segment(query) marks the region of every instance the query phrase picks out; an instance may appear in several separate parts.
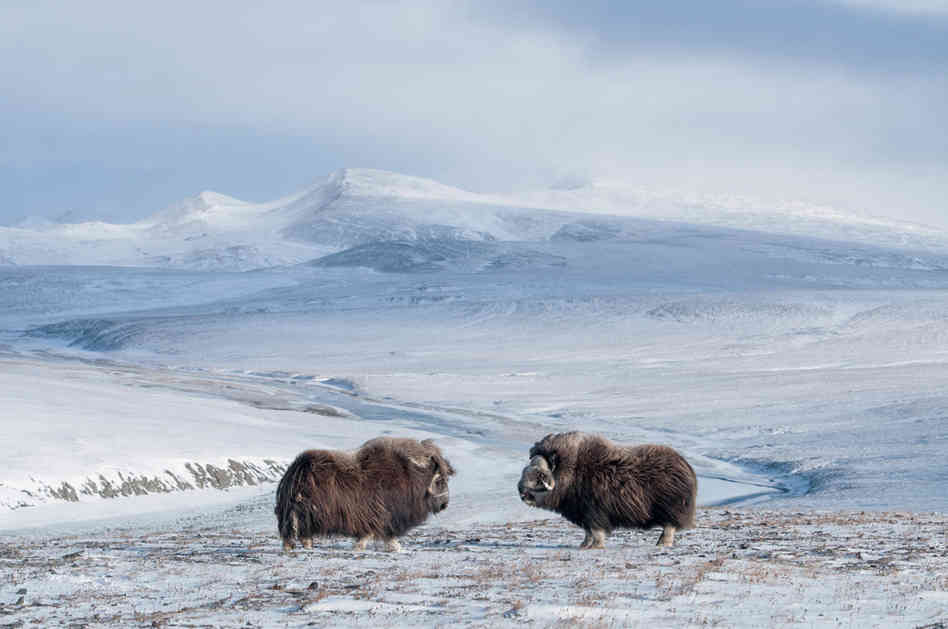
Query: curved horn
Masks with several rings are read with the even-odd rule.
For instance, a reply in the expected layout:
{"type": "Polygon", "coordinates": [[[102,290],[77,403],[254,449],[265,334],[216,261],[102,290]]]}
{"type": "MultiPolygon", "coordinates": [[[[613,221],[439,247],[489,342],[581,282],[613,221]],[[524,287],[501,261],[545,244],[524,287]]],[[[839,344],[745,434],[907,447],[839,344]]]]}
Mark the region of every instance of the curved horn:
{"type": "Polygon", "coordinates": [[[414,465],[418,467],[423,469],[427,469],[430,465],[431,457],[417,457],[407,456],[406,458],[414,465]]]}
{"type": "Polygon", "coordinates": [[[429,484],[428,491],[431,497],[437,498],[444,496],[449,495],[449,489],[442,492],[436,492],[437,484],[441,476],[441,472],[435,474],[429,484]]]}

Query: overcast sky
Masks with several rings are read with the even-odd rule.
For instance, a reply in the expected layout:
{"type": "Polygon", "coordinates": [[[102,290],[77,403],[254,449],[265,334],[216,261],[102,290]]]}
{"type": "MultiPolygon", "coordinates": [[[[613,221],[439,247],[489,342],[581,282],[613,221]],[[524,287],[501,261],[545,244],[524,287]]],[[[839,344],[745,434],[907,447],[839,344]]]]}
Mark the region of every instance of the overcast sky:
{"type": "Polygon", "coordinates": [[[550,185],[562,177],[623,179],[634,185],[819,202],[869,214],[899,216],[948,228],[948,0],[798,0],[794,1],[668,0],[661,2],[483,0],[325,3],[315,2],[57,2],[0,0],[0,225],[29,215],[53,217],[71,210],[76,217],[133,220],[207,188],[257,202],[298,190],[340,167],[374,167],[422,176],[476,191],[495,192],[550,185]]]}

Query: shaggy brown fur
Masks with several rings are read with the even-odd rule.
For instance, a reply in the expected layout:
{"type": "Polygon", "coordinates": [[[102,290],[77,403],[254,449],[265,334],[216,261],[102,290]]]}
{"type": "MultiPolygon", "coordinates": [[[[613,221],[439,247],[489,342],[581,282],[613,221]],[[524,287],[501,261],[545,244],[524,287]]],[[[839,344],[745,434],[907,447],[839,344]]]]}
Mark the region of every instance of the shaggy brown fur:
{"type": "Polygon", "coordinates": [[[531,463],[524,469],[518,488],[521,498],[527,504],[559,513],[571,522],[585,529],[586,537],[581,548],[603,548],[605,536],[617,528],[639,528],[664,527],[658,544],[672,546],[675,530],[693,527],[696,507],[697,481],[693,469],[683,457],[670,447],[659,445],[622,446],[598,436],[577,432],[547,435],[530,449],[531,463]]]}
{"type": "Polygon", "coordinates": [[[306,548],[312,547],[312,537],[339,535],[357,538],[356,548],[362,548],[373,538],[385,542],[392,551],[399,548],[396,538],[425,521],[430,513],[438,513],[447,507],[449,500],[447,478],[454,474],[454,469],[431,440],[419,441],[411,439],[383,437],[370,440],[354,452],[311,450],[301,453],[287,469],[277,488],[275,514],[285,550],[291,550],[297,537],[306,548]]]}

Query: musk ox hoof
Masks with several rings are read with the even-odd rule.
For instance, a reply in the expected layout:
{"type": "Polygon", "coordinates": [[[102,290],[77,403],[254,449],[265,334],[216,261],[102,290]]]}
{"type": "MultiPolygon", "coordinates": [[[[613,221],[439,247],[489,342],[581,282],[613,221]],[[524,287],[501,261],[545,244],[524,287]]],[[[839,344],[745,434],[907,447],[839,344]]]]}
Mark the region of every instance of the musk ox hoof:
{"type": "Polygon", "coordinates": [[[283,540],[282,547],[283,552],[287,553],[291,553],[294,549],[294,544],[289,540],[283,540]]]}
{"type": "Polygon", "coordinates": [[[606,535],[604,531],[598,530],[587,530],[585,537],[579,548],[584,550],[595,549],[604,549],[605,547],[604,543],[606,535]]]}
{"type": "Polygon", "coordinates": [[[311,550],[313,547],[313,543],[312,538],[303,538],[299,541],[301,541],[302,548],[311,550]]]}
{"type": "Polygon", "coordinates": [[[672,547],[674,543],[674,537],[676,529],[675,526],[667,525],[663,527],[663,531],[658,540],[657,546],[672,547]]]}
{"type": "MultiPolygon", "coordinates": [[[[365,551],[369,543],[375,539],[373,535],[369,535],[358,539],[353,543],[353,551],[365,551]]],[[[384,541],[384,549],[389,552],[401,552],[402,547],[399,541],[395,537],[384,541]]]]}

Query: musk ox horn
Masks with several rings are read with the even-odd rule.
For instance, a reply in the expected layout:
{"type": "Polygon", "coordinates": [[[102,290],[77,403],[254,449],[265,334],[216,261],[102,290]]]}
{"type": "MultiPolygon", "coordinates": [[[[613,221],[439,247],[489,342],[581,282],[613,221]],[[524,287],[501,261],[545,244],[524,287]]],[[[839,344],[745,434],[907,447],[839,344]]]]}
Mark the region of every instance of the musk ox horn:
{"type": "Polygon", "coordinates": [[[551,468],[546,457],[540,455],[536,455],[531,458],[530,462],[524,469],[518,487],[518,492],[522,501],[531,506],[543,507],[549,493],[555,488],[556,482],[551,468]]]}
{"type": "Polygon", "coordinates": [[[432,461],[432,457],[413,457],[409,456],[408,459],[411,463],[420,468],[425,469],[431,465],[432,461]]]}
{"type": "Polygon", "coordinates": [[[676,530],[694,527],[697,487],[697,479],[691,466],[681,455],[670,447],[658,445],[621,446],[599,436],[576,432],[546,435],[530,449],[530,463],[524,468],[518,488],[522,500],[529,505],[554,511],[585,530],[586,536],[580,548],[603,548],[606,536],[616,528],[650,528],[660,525],[663,529],[658,545],[672,546],[676,530]]]}
{"type": "Polygon", "coordinates": [[[540,455],[536,455],[531,460],[529,466],[534,468],[542,474],[538,480],[540,484],[540,488],[545,491],[551,491],[555,486],[555,479],[552,475],[556,468],[550,464],[547,458],[540,455]]]}
{"type": "Polygon", "coordinates": [[[450,495],[446,482],[442,483],[444,476],[440,473],[436,473],[432,478],[428,488],[428,492],[430,496],[437,498],[450,495]]]}

